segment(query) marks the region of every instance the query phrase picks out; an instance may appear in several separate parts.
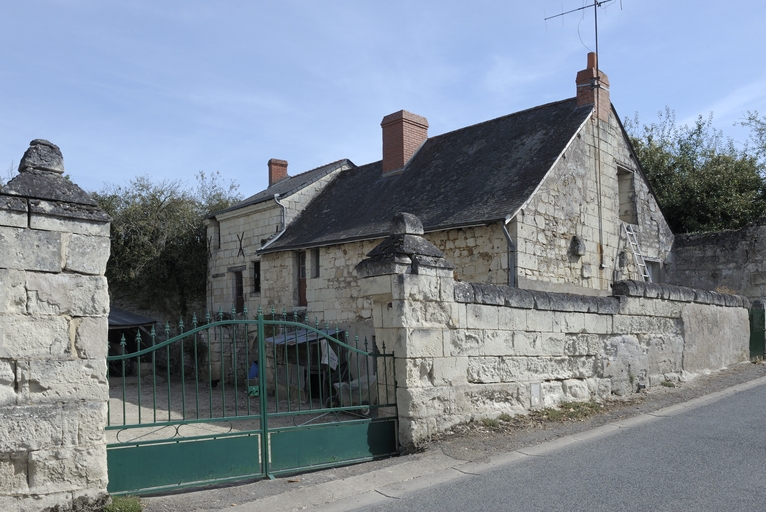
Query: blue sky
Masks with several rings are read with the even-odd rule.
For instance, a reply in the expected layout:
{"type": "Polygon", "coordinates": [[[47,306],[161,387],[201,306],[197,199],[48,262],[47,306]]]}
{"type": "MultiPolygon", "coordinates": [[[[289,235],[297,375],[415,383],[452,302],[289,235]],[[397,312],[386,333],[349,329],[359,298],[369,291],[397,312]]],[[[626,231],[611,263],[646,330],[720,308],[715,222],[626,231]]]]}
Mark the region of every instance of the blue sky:
{"type": "MultiPolygon", "coordinates": [[[[32,138],[46,138],[61,146],[70,178],[87,190],[100,190],[105,183],[124,184],[139,174],[193,184],[196,171],[219,171],[225,180],[235,180],[245,196],[267,187],[266,162],[270,157],[286,159],[292,175],[344,157],[361,164],[380,159],[380,120],[387,114],[404,108],[428,118],[431,136],[573,95],[575,73],[585,66],[587,52],[594,49],[593,10],[545,22],[543,17],[585,5],[585,0],[529,1],[368,1],[122,0],[114,3],[101,0],[6,0],[0,7],[0,174],[19,160],[32,138]]],[[[766,30],[766,4],[757,1],[707,2],[680,0],[618,0],[599,10],[600,65],[610,78],[612,101],[623,119],[638,112],[642,122],[652,122],[666,105],[675,109],[678,121],[689,122],[714,111],[714,125],[737,140],[744,140],[747,132],[732,126],[749,109],[766,114],[766,30]]]]}

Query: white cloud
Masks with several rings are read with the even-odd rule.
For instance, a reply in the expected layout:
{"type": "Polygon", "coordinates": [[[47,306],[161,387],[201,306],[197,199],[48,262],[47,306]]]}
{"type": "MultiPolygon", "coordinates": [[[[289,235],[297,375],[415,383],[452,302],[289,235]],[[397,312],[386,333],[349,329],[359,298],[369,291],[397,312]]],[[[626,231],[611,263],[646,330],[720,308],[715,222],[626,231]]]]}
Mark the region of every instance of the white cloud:
{"type": "MultiPolygon", "coordinates": [[[[708,112],[713,112],[717,121],[723,123],[733,123],[741,119],[746,111],[751,110],[759,110],[762,112],[766,111],[766,74],[745,85],[731,91],[714,103],[705,108],[699,113],[704,115],[708,112]]],[[[691,124],[696,120],[697,115],[681,120],[680,124],[691,124]]]]}

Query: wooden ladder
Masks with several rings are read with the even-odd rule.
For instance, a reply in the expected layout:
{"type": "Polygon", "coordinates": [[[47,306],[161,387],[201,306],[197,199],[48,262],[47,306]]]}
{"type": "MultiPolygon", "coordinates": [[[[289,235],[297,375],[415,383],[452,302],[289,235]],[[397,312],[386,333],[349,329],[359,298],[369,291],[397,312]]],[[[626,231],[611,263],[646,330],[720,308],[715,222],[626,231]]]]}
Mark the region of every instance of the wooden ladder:
{"type": "Polygon", "coordinates": [[[637,267],[645,282],[652,282],[651,275],[649,274],[645,260],[640,248],[636,235],[632,225],[625,223],[621,223],[626,234],[627,239],[634,257],[637,267]]]}

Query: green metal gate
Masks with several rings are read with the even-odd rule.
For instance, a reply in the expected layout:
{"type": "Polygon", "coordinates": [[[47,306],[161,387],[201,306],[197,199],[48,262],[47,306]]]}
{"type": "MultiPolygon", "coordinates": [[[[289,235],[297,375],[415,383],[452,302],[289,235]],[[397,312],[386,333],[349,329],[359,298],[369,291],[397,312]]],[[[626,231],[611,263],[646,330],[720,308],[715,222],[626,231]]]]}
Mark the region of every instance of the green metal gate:
{"type": "Polygon", "coordinates": [[[752,308],[749,310],[750,328],[750,359],[759,358],[763,359],[766,347],[766,310],[759,308],[752,308]]]}
{"type": "Polygon", "coordinates": [[[208,315],[201,326],[195,317],[188,332],[180,321],[177,336],[171,337],[167,324],[162,342],[153,328],[148,340],[138,335],[129,350],[125,337],[108,358],[110,390],[107,429],[108,491],[112,494],[137,494],[275,475],[375,459],[398,453],[398,429],[393,354],[351,337],[348,332],[316,322],[312,325],[273,312],[267,320],[259,309],[256,319],[248,319],[246,310],[243,314],[217,312],[215,320],[208,315]]]}

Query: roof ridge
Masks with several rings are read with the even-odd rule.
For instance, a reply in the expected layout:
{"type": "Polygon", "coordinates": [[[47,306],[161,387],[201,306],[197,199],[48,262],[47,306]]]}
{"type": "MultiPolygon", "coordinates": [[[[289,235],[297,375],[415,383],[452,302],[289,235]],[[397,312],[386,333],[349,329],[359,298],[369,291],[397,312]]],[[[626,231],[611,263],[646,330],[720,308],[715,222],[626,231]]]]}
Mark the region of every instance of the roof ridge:
{"type": "Polygon", "coordinates": [[[205,218],[211,218],[223,213],[234,211],[270,200],[277,194],[273,189],[279,186],[281,189],[288,188],[281,193],[278,193],[279,197],[287,197],[299,190],[315,182],[320,178],[336,170],[346,163],[354,167],[357,167],[350,159],[344,158],[315,168],[287,178],[279,181],[270,186],[251,195],[239,202],[225,209],[208,214],[205,218]],[[313,178],[309,178],[305,183],[299,183],[301,178],[305,179],[311,173],[317,174],[313,178]],[[298,180],[295,184],[290,186],[291,180],[298,180]]]}
{"type": "Polygon", "coordinates": [[[322,165],[316,167],[312,169],[307,170],[295,175],[290,176],[286,179],[275,183],[271,186],[261,191],[262,192],[280,183],[283,183],[291,179],[296,178],[315,171],[338,164],[342,162],[347,161],[353,165],[355,165],[350,159],[346,158],[341,158],[341,159],[322,165]]]}
{"type": "Polygon", "coordinates": [[[573,97],[551,102],[504,115],[498,117],[462,127],[430,137],[427,140],[435,139],[461,131],[497,121],[521,114],[548,107],[577,99],[574,97],[573,97]]]}
{"type": "Polygon", "coordinates": [[[532,195],[560,156],[562,150],[582,127],[592,109],[576,108],[576,98],[568,98],[530,108],[431,137],[412,158],[406,166],[419,172],[404,172],[381,179],[380,160],[357,166],[348,173],[342,173],[309,203],[301,213],[288,227],[283,237],[268,248],[268,253],[292,248],[325,245],[365,239],[385,232],[394,211],[408,211],[418,216],[426,227],[440,230],[502,221],[532,195]],[[486,139],[482,151],[470,151],[479,136],[486,139]],[[336,197],[346,198],[341,205],[336,197]]]}

